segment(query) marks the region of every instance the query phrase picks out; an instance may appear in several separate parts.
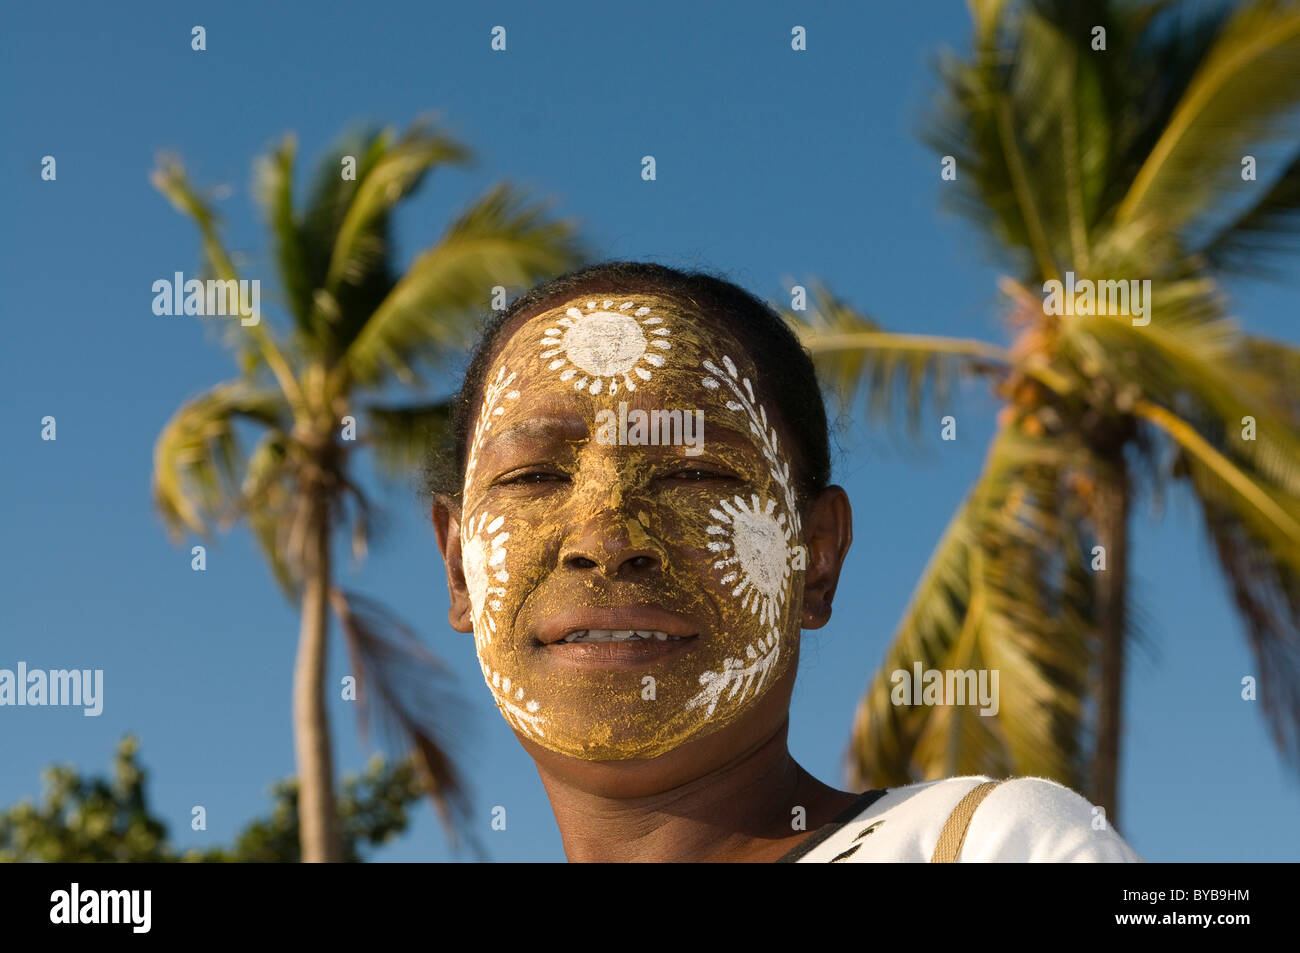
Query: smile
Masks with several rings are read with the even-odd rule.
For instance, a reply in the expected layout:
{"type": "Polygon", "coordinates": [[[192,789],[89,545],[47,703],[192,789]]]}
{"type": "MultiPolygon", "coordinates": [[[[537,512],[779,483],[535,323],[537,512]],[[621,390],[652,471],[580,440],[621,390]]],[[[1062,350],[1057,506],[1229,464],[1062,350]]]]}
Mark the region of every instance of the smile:
{"type": "Polygon", "coordinates": [[[584,642],[588,643],[605,642],[649,641],[681,641],[687,637],[672,635],[656,630],[626,630],[590,629],[588,630],[575,630],[561,639],[561,643],[584,642]]]}
{"type": "Polygon", "coordinates": [[[701,622],[681,613],[654,606],[629,605],[620,607],[576,607],[548,616],[533,632],[534,640],[544,646],[564,647],[579,644],[619,643],[647,648],[651,645],[695,641],[701,633],[701,622]]]}

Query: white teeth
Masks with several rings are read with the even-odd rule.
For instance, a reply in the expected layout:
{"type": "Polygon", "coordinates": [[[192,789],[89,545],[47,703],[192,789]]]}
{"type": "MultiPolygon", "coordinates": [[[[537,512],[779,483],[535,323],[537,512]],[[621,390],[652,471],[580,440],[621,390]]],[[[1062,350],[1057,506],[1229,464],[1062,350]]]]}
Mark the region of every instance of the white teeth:
{"type": "Polygon", "coordinates": [[[683,637],[668,634],[657,630],[594,630],[578,630],[565,636],[561,641],[566,643],[579,642],[605,642],[644,641],[655,640],[660,641],[679,640],[683,637]]]}

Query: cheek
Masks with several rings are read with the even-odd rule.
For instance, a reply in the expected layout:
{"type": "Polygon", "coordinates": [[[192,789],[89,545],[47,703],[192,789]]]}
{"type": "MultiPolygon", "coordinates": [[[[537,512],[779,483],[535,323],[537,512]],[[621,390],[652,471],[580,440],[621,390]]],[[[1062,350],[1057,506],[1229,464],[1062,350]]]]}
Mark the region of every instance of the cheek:
{"type": "Polygon", "coordinates": [[[477,645],[481,650],[498,641],[498,637],[508,630],[510,622],[516,616],[524,595],[533,588],[545,573],[545,552],[550,545],[549,534],[535,523],[515,514],[509,518],[486,505],[466,523],[462,535],[462,562],[472,609],[472,622],[477,645]]]}
{"type": "MultiPolygon", "coordinates": [[[[767,480],[756,490],[731,486],[685,486],[648,493],[628,491],[623,498],[628,547],[661,552],[665,581],[660,591],[665,606],[715,618],[717,643],[733,651],[772,629],[790,633],[789,611],[800,599],[801,568],[794,558],[799,541],[785,512],[779,487],[767,480]]],[[[547,581],[557,571],[566,536],[590,514],[590,502],[576,493],[563,498],[553,495],[481,501],[465,524],[462,539],[463,564],[472,608],[472,619],[477,645],[498,654],[516,639],[503,638],[517,621],[527,618],[521,608],[537,615],[536,593],[576,594],[557,580],[547,581]]]]}
{"type": "Polygon", "coordinates": [[[497,628],[496,616],[504,609],[503,599],[507,595],[510,576],[506,563],[513,534],[502,516],[483,511],[467,520],[461,529],[462,565],[472,609],[472,621],[477,643],[490,641],[497,628]]]}
{"type": "Polygon", "coordinates": [[[671,540],[670,571],[677,570],[694,588],[707,590],[722,617],[724,632],[750,632],[771,627],[785,628],[785,611],[790,601],[792,554],[798,542],[782,509],[769,487],[760,492],[684,492],[658,509],[664,540],[671,540]]]}
{"type": "Polygon", "coordinates": [[[747,499],[738,494],[723,500],[709,510],[711,521],[706,530],[709,551],[713,556],[712,569],[721,575],[717,577],[720,584],[729,588],[729,595],[739,601],[739,610],[747,610],[764,626],[778,624],[789,588],[792,533],[785,516],[771,497],[752,494],[747,499]]]}

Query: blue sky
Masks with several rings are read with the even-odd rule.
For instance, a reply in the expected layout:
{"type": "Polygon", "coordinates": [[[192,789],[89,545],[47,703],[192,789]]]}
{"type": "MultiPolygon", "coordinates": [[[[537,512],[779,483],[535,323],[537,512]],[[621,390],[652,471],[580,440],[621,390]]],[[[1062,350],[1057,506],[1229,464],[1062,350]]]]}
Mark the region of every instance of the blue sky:
{"type": "MultiPolygon", "coordinates": [[[[342,130],[365,120],[402,126],[430,110],[479,157],[477,168],[438,172],[398,216],[398,258],[405,263],[487,186],[506,178],[554,200],[601,255],[719,271],[763,297],[778,298],[784,277],[820,278],[891,328],[1002,340],[992,248],[942,208],[938,161],[916,138],[940,47],[964,48],[969,24],[961,4],[746,3],[744,16],[695,3],[635,5],[499,3],[467,10],[412,3],[290,5],[159,3],[6,5],[0,32],[4,136],[0,272],[4,286],[0,493],[0,666],[104,668],[105,709],[98,719],[65,709],[0,708],[0,805],[38,793],[40,768],[55,760],[103,773],[122,733],[139,734],[153,803],[183,847],[226,843],[249,818],[266,812],[270,782],[293,772],[289,698],[297,625],[247,533],[235,530],[209,549],[206,573],[191,572],[188,546],[171,546],[149,504],[151,453],[158,431],[181,402],[235,373],[231,360],[196,318],[154,316],[151,282],[198,266],[196,233],[147,183],[157,153],[176,151],[201,185],[228,185],[225,239],[257,269],[268,266],[263,230],[248,191],[252,159],[293,129],[304,172],[342,130]],[[505,24],[510,51],[491,53],[489,30],[505,24]],[[808,28],[808,52],[790,52],[791,25],[808,28]],[[657,156],[658,181],[640,180],[640,156],[657,156]],[[189,830],[192,805],[207,807],[208,831],[189,830]],[[58,418],[57,442],[39,439],[42,416],[58,418]],[[40,158],[57,157],[57,181],[40,180],[40,158]],[[207,51],[190,50],[190,28],[206,27],[207,51]]],[[[1259,704],[1240,700],[1240,677],[1257,673],[1192,507],[1176,495],[1159,515],[1144,500],[1134,521],[1134,592],[1148,637],[1129,665],[1120,831],[1147,860],[1295,860],[1300,852],[1300,789],[1271,746],[1259,704]]],[[[835,476],[854,501],[855,536],[831,625],[806,635],[792,711],[791,750],[821,779],[838,785],[851,716],[940,532],[979,468],[996,407],[976,385],[959,402],[959,440],[909,449],[847,417],[836,437],[835,476]]],[[[536,772],[484,691],[471,640],[446,625],[447,593],[430,524],[413,490],[375,488],[388,509],[388,530],[364,565],[345,564],[343,582],[397,609],[453,668],[471,716],[456,729],[482,839],[494,860],[563,860],[557,831],[536,772]],[[507,830],[488,829],[495,805],[507,807],[507,830]]],[[[1230,285],[1234,310],[1250,330],[1297,343],[1296,286],[1230,285]]],[[[451,858],[430,808],[420,805],[411,832],[376,856],[393,861],[451,858]]],[[[348,702],[331,705],[339,770],[358,770],[367,758],[348,702]]],[[[330,684],[347,672],[335,635],[330,684]]]]}

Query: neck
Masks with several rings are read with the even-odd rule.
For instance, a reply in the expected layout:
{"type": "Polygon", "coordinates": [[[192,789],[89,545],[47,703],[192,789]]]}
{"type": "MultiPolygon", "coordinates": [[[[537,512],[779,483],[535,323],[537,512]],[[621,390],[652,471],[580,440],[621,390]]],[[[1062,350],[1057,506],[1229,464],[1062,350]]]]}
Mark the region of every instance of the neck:
{"type": "Polygon", "coordinates": [[[707,774],[662,792],[636,797],[616,797],[581,786],[574,779],[539,762],[538,770],[551,802],[568,859],[577,862],[615,862],[638,861],[681,862],[776,859],[841,810],[855,797],[824,786],[798,765],[787,750],[787,721],[771,737],[707,774]],[[796,807],[802,807],[807,823],[801,831],[795,828],[796,807]]]}

